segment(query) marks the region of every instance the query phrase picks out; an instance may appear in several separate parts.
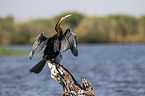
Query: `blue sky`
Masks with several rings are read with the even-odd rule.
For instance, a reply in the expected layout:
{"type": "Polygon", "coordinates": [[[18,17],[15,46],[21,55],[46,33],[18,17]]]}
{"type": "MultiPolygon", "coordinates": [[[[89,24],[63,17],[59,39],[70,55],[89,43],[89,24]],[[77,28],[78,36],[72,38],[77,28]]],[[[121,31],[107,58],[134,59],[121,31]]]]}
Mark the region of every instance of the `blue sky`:
{"type": "Polygon", "coordinates": [[[0,17],[4,17],[10,15],[14,16],[17,21],[22,21],[31,19],[42,18],[47,18],[58,15],[58,14],[69,11],[75,11],[83,13],[90,16],[95,16],[93,15],[102,16],[112,14],[126,14],[136,16],[140,16],[145,15],[145,0],[0,0],[0,17]]]}

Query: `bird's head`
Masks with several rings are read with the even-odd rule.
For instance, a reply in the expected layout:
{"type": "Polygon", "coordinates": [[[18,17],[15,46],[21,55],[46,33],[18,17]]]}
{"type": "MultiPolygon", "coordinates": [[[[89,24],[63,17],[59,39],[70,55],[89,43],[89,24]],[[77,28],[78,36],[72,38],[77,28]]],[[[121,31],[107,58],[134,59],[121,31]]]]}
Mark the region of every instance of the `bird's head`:
{"type": "Polygon", "coordinates": [[[61,22],[68,17],[72,16],[71,15],[70,13],[69,15],[67,15],[63,17],[60,18],[57,23],[55,27],[56,32],[61,32],[62,30],[62,28],[60,26],[61,22]]]}

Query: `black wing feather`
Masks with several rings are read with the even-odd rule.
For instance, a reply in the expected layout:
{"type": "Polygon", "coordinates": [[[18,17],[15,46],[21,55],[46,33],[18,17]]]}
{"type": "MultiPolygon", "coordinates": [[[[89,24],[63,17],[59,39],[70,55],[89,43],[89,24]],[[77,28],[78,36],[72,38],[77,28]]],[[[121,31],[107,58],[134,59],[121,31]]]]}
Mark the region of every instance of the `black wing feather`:
{"type": "Polygon", "coordinates": [[[35,41],[33,45],[31,52],[29,53],[29,56],[28,56],[29,58],[32,59],[33,55],[34,55],[35,51],[38,48],[38,51],[37,52],[40,51],[45,45],[47,43],[48,38],[44,36],[44,32],[41,33],[35,38],[35,41]],[[39,48],[38,47],[39,47],[39,48]]]}
{"type": "Polygon", "coordinates": [[[77,42],[76,34],[74,32],[73,33],[71,29],[67,29],[62,38],[61,43],[61,49],[63,52],[69,49],[71,49],[71,53],[72,52],[74,56],[78,56],[77,42]]]}

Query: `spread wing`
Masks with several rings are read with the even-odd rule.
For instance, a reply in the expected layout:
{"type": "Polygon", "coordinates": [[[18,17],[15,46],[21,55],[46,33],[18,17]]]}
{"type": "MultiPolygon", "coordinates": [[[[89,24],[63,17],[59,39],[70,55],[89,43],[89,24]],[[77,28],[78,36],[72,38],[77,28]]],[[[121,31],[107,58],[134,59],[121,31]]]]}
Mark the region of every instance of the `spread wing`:
{"type": "Polygon", "coordinates": [[[34,55],[35,51],[38,48],[37,52],[39,52],[46,45],[48,38],[44,36],[44,32],[41,33],[35,38],[35,41],[33,45],[32,50],[30,51],[29,56],[28,56],[29,58],[32,59],[33,55],[34,55]],[[39,47],[39,48],[38,48],[39,47]]]}
{"type": "Polygon", "coordinates": [[[74,56],[78,56],[77,42],[76,35],[74,32],[73,33],[71,29],[67,29],[62,38],[61,43],[61,49],[63,52],[69,49],[71,49],[71,53],[72,52],[74,56]]]}

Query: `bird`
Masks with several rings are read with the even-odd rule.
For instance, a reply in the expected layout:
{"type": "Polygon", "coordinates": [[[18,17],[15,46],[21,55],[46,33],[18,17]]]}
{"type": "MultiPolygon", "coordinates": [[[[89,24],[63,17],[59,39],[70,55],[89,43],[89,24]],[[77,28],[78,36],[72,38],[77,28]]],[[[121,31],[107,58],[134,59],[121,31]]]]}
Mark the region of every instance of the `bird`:
{"type": "Polygon", "coordinates": [[[36,52],[38,52],[45,47],[43,54],[42,60],[38,62],[35,66],[32,67],[29,71],[34,73],[37,74],[41,72],[45,65],[47,61],[49,62],[60,63],[61,57],[62,59],[61,51],[64,52],[69,49],[70,49],[72,53],[74,56],[78,56],[77,42],[77,38],[75,33],[70,28],[66,29],[66,30],[64,33],[60,25],[62,21],[68,17],[69,17],[72,15],[70,14],[60,18],[57,22],[55,26],[56,35],[55,33],[54,35],[49,37],[45,35],[44,36],[44,32],[42,32],[35,38],[35,42],[34,43],[31,51],[30,52],[28,57],[29,57],[31,60],[36,50],[38,51],[36,52]]]}

